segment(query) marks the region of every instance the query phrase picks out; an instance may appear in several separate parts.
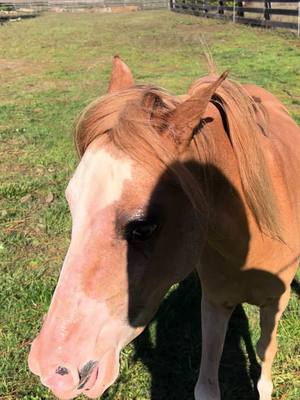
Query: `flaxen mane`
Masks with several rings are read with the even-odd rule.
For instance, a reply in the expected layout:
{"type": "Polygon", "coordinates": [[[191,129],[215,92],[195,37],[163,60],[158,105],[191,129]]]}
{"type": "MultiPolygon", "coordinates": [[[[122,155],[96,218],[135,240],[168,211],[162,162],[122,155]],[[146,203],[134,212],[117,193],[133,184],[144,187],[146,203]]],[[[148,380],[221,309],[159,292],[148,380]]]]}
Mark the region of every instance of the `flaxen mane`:
{"type": "MultiPolygon", "coordinates": [[[[182,100],[161,89],[150,86],[136,86],[116,93],[108,94],[96,100],[87,107],[80,116],[76,129],[75,140],[78,153],[82,156],[90,143],[98,136],[105,135],[119,148],[126,152],[129,156],[141,162],[154,166],[158,164],[162,166],[175,165],[174,172],[178,179],[181,186],[195,208],[203,214],[207,211],[205,207],[206,202],[203,193],[195,181],[190,171],[182,164],[178,162],[178,155],[174,150],[166,149],[161,140],[162,129],[168,129],[168,117],[182,100]],[[161,162],[153,163],[153,157],[161,162]],[[152,117],[156,111],[156,118],[152,117]],[[154,101],[146,101],[147,98],[154,101]]],[[[281,237],[278,221],[278,213],[273,194],[271,181],[263,152],[260,147],[259,136],[268,132],[266,119],[263,112],[241,85],[227,78],[218,88],[212,100],[222,108],[227,120],[229,137],[238,163],[241,180],[247,202],[261,230],[277,238],[281,237]],[[256,122],[259,114],[260,125],[256,122]],[[263,127],[261,121],[265,121],[263,127]]],[[[188,95],[192,95],[197,89],[214,81],[217,77],[210,75],[195,82],[190,89],[188,95]]],[[[201,161],[205,160],[205,155],[199,154],[201,161]]],[[[198,141],[196,135],[193,141],[198,141]]]]}

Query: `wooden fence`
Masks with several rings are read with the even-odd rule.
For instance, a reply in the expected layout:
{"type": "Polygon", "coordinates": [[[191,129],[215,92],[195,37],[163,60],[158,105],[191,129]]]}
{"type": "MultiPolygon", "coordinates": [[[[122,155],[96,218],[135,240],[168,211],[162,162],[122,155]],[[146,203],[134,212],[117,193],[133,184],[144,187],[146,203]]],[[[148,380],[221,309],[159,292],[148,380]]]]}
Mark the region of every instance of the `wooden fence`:
{"type": "Polygon", "coordinates": [[[0,7],[11,6],[16,10],[25,9],[31,9],[36,11],[57,10],[66,10],[73,11],[71,10],[97,9],[104,12],[128,10],[158,9],[164,8],[168,8],[169,0],[4,0],[0,2],[0,7]]]}
{"type": "Polygon", "coordinates": [[[271,27],[278,27],[296,30],[300,38],[300,0],[274,0],[270,1],[260,0],[247,1],[235,0],[0,0],[0,7],[7,5],[17,10],[24,9],[30,9],[34,11],[55,10],[65,10],[69,11],[91,9],[103,12],[119,12],[123,11],[170,8],[172,11],[213,18],[226,19],[236,22],[258,26],[271,27]]]}
{"type": "Polygon", "coordinates": [[[270,1],[260,0],[251,1],[225,0],[171,0],[170,6],[173,11],[178,12],[213,18],[232,20],[234,22],[266,27],[278,27],[292,29],[297,31],[298,36],[300,36],[300,0],[274,0],[270,1]]]}

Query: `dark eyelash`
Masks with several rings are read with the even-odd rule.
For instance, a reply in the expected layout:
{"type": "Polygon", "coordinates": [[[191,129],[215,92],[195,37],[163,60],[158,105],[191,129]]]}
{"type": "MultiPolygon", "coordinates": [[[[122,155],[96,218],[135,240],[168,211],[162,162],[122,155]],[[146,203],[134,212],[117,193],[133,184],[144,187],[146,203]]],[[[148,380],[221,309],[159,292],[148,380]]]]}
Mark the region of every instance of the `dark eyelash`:
{"type": "Polygon", "coordinates": [[[157,221],[149,218],[150,219],[142,219],[134,220],[129,223],[126,228],[126,232],[125,234],[127,241],[131,243],[144,242],[151,238],[158,231],[159,225],[157,221]]]}

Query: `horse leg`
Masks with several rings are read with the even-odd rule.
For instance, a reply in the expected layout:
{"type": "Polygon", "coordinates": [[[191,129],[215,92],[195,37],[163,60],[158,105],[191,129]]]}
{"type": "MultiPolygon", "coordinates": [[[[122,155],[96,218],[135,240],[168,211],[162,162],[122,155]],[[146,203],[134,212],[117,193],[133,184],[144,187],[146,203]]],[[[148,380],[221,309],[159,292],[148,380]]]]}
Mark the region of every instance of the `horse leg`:
{"type": "Polygon", "coordinates": [[[290,295],[290,287],[279,299],[279,300],[267,306],[260,308],[260,321],[261,333],[260,338],[257,344],[257,353],[262,362],[261,367],[261,375],[257,386],[260,397],[260,400],[271,400],[272,390],[273,390],[272,377],[272,364],[277,351],[277,335],[278,323],[288,303],[290,295]]]}
{"type": "Polygon", "coordinates": [[[208,300],[203,293],[201,305],[202,321],[202,353],[199,377],[195,389],[195,400],[220,400],[220,392],[218,380],[218,375],[219,365],[222,353],[228,322],[234,308],[226,308],[220,305],[215,304],[208,300]]]}

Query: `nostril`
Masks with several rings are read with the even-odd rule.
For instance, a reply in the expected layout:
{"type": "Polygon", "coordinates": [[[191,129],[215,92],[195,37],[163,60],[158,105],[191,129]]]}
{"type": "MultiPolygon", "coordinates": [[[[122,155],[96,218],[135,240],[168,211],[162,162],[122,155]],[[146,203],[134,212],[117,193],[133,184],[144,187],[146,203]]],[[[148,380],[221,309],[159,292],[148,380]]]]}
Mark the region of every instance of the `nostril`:
{"type": "Polygon", "coordinates": [[[67,368],[59,366],[56,370],[55,372],[58,374],[64,376],[62,375],[67,375],[69,372],[67,368]]]}
{"type": "Polygon", "coordinates": [[[86,364],[84,365],[82,369],[78,372],[79,374],[79,383],[77,388],[80,389],[84,388],[84,387],[89,380],[95,368],[98,363],[99,362],[91,360],[86,364]]]}
{"type": "Polygon", "coordinates": [[[61,365],[56,367],[52,369],[52,372],[49,371],[47,376],[46,374],[41,376],[41,380],[43,384],[51,389],[56,395],[71,391],[75,389],[78,385],[78,374],[76,368],[72,369],[71,365],[67,367],[61,365]]]}

